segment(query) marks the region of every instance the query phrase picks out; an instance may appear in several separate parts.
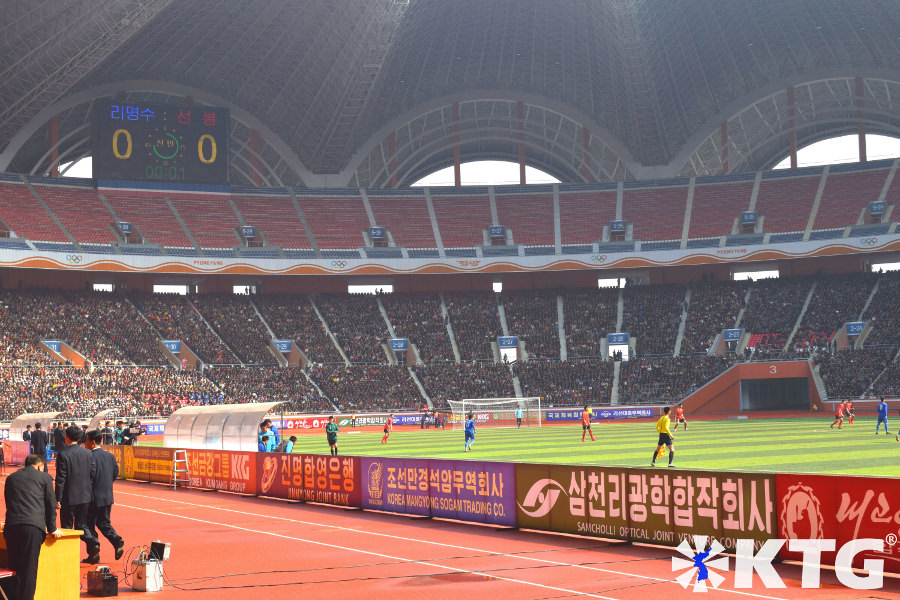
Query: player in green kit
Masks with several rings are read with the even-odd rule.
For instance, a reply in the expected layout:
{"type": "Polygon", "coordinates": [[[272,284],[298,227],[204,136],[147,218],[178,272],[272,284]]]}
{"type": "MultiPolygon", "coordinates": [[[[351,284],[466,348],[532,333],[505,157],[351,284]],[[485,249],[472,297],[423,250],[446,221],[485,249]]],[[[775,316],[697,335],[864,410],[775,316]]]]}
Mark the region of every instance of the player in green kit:
{"type": "Polygon", "coordinates": [[[338,425],[335,422],[334,416],[331,415],[325,429],[326,429],[326,435],[328,443],[330,447],[330,451],[332,455],[338,455],[338,449],[337,444],[339,429],[338,425]]]}

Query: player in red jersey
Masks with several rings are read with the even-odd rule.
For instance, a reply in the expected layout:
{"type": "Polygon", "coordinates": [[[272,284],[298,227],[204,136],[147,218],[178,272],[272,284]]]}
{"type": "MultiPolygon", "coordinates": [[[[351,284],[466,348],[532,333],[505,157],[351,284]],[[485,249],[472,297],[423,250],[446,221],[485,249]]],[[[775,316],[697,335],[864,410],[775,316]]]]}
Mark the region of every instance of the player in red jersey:
{"type": "Polygon", "coordinates": [[[386,444],[390,434],[392,431],[392,426],[393,414],[390,414],[387,420],[384,425],[384,435],[380,443],[386,444]]]}
{"type": "Polygon", "coordinates": [[[841,429],[843,424],[843,418],[845,405],[842,401],[836,408],[835,413],[835,421],[831,424],[831,428],[833,428],[835,424],[838,424],[838,428],[841,429]]]}
{"type": "Polygon", "coordinates": [[[853,406],[852,405],[852,401],[848,400],[845,404],[844,411],[848,419],[848,425],[853,423],[855,416],[852,410],[853,406]]]}
{"type": "Polygon", "coordinates": [[[592,411],[589,405],[585,405],[581,416],[583,428],[582,442],[586,441],[585,440],[585,435],[589,433],[592,441],[595,441],[595,439],[591,429],[591,417],[592,411]]]}
{"type": "Polygon", "coordinates": [[[682,423],[684,426],[684,430],[687,431],[688,429],[686,421],[684,415],[683,404],[679,404],[675,410],[675,425],[673,431],[677,429],[679,423],[682,423]]]}

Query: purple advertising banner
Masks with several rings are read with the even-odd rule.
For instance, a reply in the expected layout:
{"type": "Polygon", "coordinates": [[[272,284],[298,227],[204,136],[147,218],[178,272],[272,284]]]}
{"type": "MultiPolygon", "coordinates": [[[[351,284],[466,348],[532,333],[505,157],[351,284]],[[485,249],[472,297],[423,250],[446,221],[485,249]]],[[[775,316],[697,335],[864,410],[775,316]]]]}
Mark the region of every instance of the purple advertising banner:
{"type": "Polygon", "coordinates": [[[515,526],[515,469],[513,465],[501,463],[441,460],[431,460],[431,486],[432,516],[482,523],[515,526]]]}
{"type": "Polygon", "coordinates": [[[362,508],[509,526],[515,526],[515,466],[510,464],[485,462],[418,459],[392,459],[361,457],[361,468],[364,479],[362,498],[362,508]]]}

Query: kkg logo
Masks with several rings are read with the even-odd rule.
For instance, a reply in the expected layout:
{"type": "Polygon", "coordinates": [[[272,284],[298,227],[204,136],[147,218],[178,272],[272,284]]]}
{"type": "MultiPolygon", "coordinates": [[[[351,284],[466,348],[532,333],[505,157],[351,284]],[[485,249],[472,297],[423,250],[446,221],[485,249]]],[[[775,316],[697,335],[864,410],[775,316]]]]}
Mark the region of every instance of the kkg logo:
{"type": "MultiPolygon", "coordinates": [[[[789,551],[802,553],[802,578],[801,583],[803,588],[820,588],[821,553],[835,551],[836,541],[832,539],[767,539],[755,553],[755,541],[751,539],[737,539],[734,562],[734,589],[752,589],[755,573],[766,588],[786,588],[785,584],[771,563],[787,541],[789,551]]],[[[708,583],[717,588],[725,579],[720,573],[729,571],[729,557],[712,558],[725,549],[716,539],[707,545],[707,536],[695,535],[693,549],[686,538],[676,549],[689,560],[672,557],[672,572],[682,571],[676,579],[685,589],[693,583],[693,592],[706,592],[708,583]]],[[[864,559],[862,569],[868,573],[863,576],[854,572],[852,566],[855,557],[862,552],[884,552],[884,543],[882,539],[863,538],[849,541],[838,549],[834,562],[835,573],[840,583],[846,587],[857,590],[870,590],[883,588],[884,561],[880,559],[864,559]]]]}

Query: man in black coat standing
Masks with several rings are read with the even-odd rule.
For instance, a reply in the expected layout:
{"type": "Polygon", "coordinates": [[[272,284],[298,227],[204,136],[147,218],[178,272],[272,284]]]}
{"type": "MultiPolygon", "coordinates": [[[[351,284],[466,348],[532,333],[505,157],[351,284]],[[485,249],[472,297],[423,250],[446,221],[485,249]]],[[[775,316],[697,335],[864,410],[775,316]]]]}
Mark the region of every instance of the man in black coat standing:
{"type": "Polygon", "coordinates": [[[25,430],[22,435],[24,441],[30,442],[31,440],[32,433],[31,429],[31,425],[27,425],[25,430]]]}
{"type": "Polygon", "coordinates": [[[42,430],[41,422],[35,422],[35,428],[31,435],[31,452],[45,458],[43,463],[45,472],[47,471],[46,456],[46,450],[48,443],[47,433],[42,430]]]}
{"type": "Polygon", "coordinates": [[[40,471],[40,467],[44,462],[44,457],[36,454],[31,454],[26,458],[24,467],[13,473],[6,479],[4,493],[6,508],[5,524],[3,531],[8,551],[8,566],[16,573],[15,582],[16,595],[6,594],[21,600],[33,600],[35,592],[39,557],[44,540],[49,534],[58,539],[61,535],[56,526],[56,504],[53,493],[53,481],[49,474],[40,471]]]}
{"type": "Polygon", "coordinates": [[[81,538],[89,549],[97,547],[97,541],[87,526],[87,512],[92,499],[91,478],[91,452],[78,444],[83,430],[73,425],[65,430],[66,447],[57,455],[56,476],[56,493],[57,505],[60,510],[60,523],[62,528],[82,530],[81,538]]]}
{"type": "Polygon", "coordinates": [[[103,434],[97,430],[92,430],[87,433],[85,448],[91,451],[91,481],[93,496],[88,510],[87,525],[96,541],[96,546],[88,549],[88,556],[83,562],[94,564],[99,563],[100,550],[99,537],[96,532],[97,528],[115,549],[115,559],[119,560],[122,556],[124,551],[124,541],[117,533],[111,523],[111,508],[114,502],[113,493],[113,484],[118,476],[118,465],[113,455],[105,450],[101,446],[103,434]]]}
{"type": "Polygon", "coordinates": [[[65,429],[62,423],[57,423],[57,427],[53,429],[53,438],[52,442],[54,451],[58,454],[66,447],[65,436],[65,429]]]}

